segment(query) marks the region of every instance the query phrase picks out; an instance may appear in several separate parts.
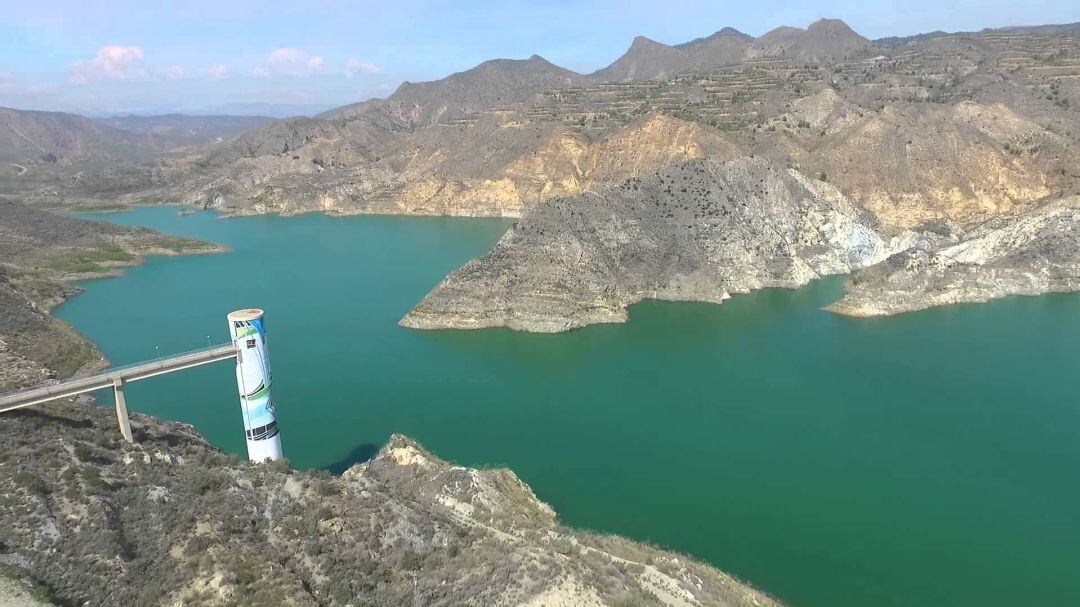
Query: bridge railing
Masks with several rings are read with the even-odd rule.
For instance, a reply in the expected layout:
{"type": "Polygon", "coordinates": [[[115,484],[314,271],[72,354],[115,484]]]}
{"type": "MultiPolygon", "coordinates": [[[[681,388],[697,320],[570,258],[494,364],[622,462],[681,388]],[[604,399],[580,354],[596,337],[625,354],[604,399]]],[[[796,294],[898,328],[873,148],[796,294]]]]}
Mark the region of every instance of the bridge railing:
{"type": "MultiPolygon", "coordinates": [[[[68,391],[68,387],[86,382],[91,384],[96,378],[104,381],[116,377],[123,377],[126,373],[136,370],[153,371],[155,367],[162,368],[169,367],[182,359],[196,360],[202,355],[233,348],[233,344],[229,342],[168,355],[152,359],[109,368],[94,372],[81,373],[62,379],[53,379],[34,385],[4,392],[0,392],[0,403],[8,401],[17,400],[20,396],[29,394],[46,395],[54,393],[60,394],[68,391]]],[[[105,389],[107,385],[99,389],[105,389]]]]}

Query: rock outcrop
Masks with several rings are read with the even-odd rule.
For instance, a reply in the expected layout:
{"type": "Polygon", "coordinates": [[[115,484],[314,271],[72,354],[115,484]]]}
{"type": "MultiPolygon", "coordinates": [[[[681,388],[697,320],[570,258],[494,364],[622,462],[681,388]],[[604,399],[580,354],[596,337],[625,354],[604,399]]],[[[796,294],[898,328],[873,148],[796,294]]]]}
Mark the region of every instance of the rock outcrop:
{"type": "MultiPolygon", "coordinates": [[[[1038,124],[1024,119],[1002,105],[988,106],[967,102],[951,106],[900,103],[887,106],[882,110],[857,117],[850,110],[843,121],[832,107],[833,122],[804,162],[827,175],[829,181],[873,212],[888,228],[898,231],[940,221],[956,226],[970,226],[994,217],[1019,213],[1033,207],[1039,199],[1061,190],[1059,160],[1039,159],[1032,150],[1048,156],[1055,148],[1064,158],[1066,141],[1038,124]]],[[[815,118],[830,108],[823,105],[811,113],[815,118]]]]}
{"type": "Polygon", "coordinates": [[[944,305],[966,302],[983,302],[1012,295],[1038,295],[1043,293],[1080,291],[1080,197],[1074,196],[1045,204],[1023,216],[992,221],[973,230],[959,243],[933,249],[917,247],[892,256],[882,263],[855,273],[843,299],[827,308],[837,313],[854,316],[890,315],[944,305]]]}
{"type": "Polygon", "coordinates": [[[716,128],[655,113],[647,114],[595,141],[564,127],[548,123],[523,123],[515,113],[485,117],[470,128],[434,126],[403,137],[381,153],[386,154],[375,167],[365,163],[374,152],[318,122],[271,125],[289,135],[289,153],[284,157],[259,153],[274,140],[250,135],[240,139],[214,162],[222,162],[226,173],[196,186],[187,200],[233,215],[276,213],[286,215],[315,211],[339,214],[383,214],[518,217],[527,209],[553,197],[575,195],[597,186],[664,168],[672,163],[707,156],[726,160],[740,155],[737,143],[716,128]]]}
{"type": "Polygon", "coordinates": [[[636,604],[769,607],[779,603],[729,576],[680,556],[613,537],[572,531],[559,524],[553,511],[510,471],[469,469],[445,463],[409,439],[394,435],[375,458],[334,477],[322,472],[294,472],[286,464],[253,464],[215,451],[188,426],[132,415],[135,445],[120,439],[111,410],[83,405],[60,404],[5,415],[0,431],[0,560],[20,565],[2,571],[45,589],[44,595],[61,604],[98,605],[434,605],[438,604],[595,606],[636,604]]]}
{"type": "Polygon", "coordinates": [[[719,303],[733,294],[769,287],[795,288],[821,276],[844,273],[879,262],[907,242],[884,239],[874,218],[829,185],[761,158],[744,158],[724,163],[708,160],[683,163],[643,180],[631,179],[621,186],[576,197],[556,199],[532,209],[487,254],[451,274],[400,322],[405,327],[429,329],[503,326],[525,331],[556,332],[596,323],[626,321],[628,306],[644,299],[691,300],[719,303]]]}

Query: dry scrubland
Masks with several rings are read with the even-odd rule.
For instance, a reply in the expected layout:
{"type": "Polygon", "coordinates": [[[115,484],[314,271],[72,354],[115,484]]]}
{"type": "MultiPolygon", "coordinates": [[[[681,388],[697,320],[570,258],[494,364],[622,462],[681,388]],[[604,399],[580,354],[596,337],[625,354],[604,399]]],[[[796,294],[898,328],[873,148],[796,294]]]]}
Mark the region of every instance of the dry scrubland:
{"type": "MultiPolygon", "coordinates": [[[[414,328],[509,326],[521,330],[554,331],[626,319],[626,306],[645,298],[713,301],[761,287],[797,287],[825,274],[853,274],[847,295],[831,309],[851,315],[891,314],[951,303],[1080,289],[1077,148],[1080,138],[1080,25],[1016,28],[868,41],[837,20],[822,20],[805,29],[782,27],[755,39],[731,29],[674,47],[638,37],[619,61],[590,75],[577,74],[540,59],[490,61],[433,83],[406,83],[390,97],[353,104],[318,117],[259,123],[230,117],[93,120],[65,114],[0,109],[0,390],[103,364],[97,351],[47,310],[73,293],[72,281],[111,273],[145,255],[211,251],[210,245],[61,217],[39,209],[41,205],[109,207],[125,203],[182,202],[232,215],[311,212],[520,217],[489,253],[453,273],[401,321],[414,328]]],[[[770,605],[773,601],[718,571],[651,547],[568,530],[511,472],[454,467],[397,436],[376,457],[336,478],[240,461],[213,450],[188,427],[134,416],[138,445],[121,443],[109,411],[64,402],[6,416],[0,429],[0,574],[0,595],[37,596],[63,604],[562,605],[770,605]]]]}

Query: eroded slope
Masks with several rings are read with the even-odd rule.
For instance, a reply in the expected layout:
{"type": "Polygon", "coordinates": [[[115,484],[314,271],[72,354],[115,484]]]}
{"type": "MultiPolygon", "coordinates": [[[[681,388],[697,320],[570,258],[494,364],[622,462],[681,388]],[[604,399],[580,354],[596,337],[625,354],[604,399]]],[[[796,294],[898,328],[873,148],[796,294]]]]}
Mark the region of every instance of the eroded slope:
{"type": "Polygon", "coordinates": [[[831,186],[761,158],[744,158],[724,163],[710,160],[685,162],[644,180],[629,180],[621,186],[577,197],[556,199],[533,209],[485,255],[451,274],[400,322],[403,326],[428,329],[503,326],[527,331],[562,331],[589,324],[625,321],[628,306],[645,298],[720,302],[734,294],[767,287],[798,287],[822,275],[843,273],[881,261],[902,244],[884,239],[874,218],[831,186]]]}
{"type": "Polygon", "coordinates": [[[1036,295],[1052,292],[1071,292],[1080,290],[1080,197],[1075,196],[1050,202],[1021,217],[993,220],[975,229],[961,242],[935,249],[917,247],[893,256],[884,262],[855,274],[844,298],[828,309],[839,313],[854,316],[888,315],[963,302],[983,302],[1011,295],[1036,295]]]}

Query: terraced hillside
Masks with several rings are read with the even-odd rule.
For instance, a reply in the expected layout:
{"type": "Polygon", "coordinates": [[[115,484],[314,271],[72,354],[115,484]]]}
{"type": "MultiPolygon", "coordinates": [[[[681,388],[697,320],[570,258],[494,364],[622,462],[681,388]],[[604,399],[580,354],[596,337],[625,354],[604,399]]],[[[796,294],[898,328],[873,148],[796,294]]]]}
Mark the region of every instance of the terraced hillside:
{"type": "Polygon", "coordinates": [[[146,163],[115,163],[103,170],[79,172],[64,181],[21,191],[29,201],[109,200],[127,202],[176,201],[233,215],[306,212],[519,217],[571,196],[590,200],[624,184],[700,158],[722,163],[742,157],[759,158],[831,187],[870,215],[880,237],[961,238],[987,221],[1023,217],[1049,201],[1080,193],[1080,171],[1075,162],[1080,136],[1080,25],[1002,29],[960,34],[941,33],[871,42],[836,20],[824,20],[803,28],[780,28],[755,39],[730,29],[675,46],[640,38],[613,65],[588,75],[567,71],[537,56],[524,60],[495,60],[435,82],[404,85],[389,98],[368,100],[311,118],[280,121],[195,152],[146,163]]]}

